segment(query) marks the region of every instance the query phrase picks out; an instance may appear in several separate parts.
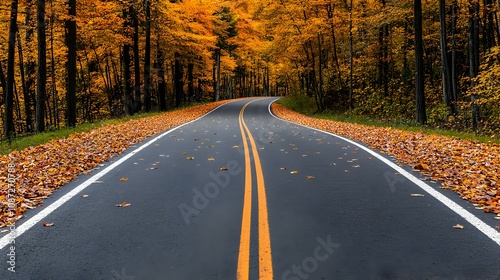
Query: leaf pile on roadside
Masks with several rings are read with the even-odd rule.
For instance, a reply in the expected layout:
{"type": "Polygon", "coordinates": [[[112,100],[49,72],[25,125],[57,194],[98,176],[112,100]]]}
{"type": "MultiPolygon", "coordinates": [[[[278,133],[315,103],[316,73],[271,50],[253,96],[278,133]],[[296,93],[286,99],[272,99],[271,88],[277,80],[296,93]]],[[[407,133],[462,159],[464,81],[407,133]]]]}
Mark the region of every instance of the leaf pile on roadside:
{"type": "Polygon", "coordinates": [[[0,156],[0,228],[18,220],[26,210],[42,205],[43,199],[49,197],[51,193],[72,180],[77,176],[83,173],[87,173],[109,159],[120,154],[132,145],[139,143],[149,137],[195,119],[207,113],[227,101],[216,102],[169,112],[149,117],[130,120],[119,124],[103,126],[87,132],[73,134],[64,139],[53,140],[41,145],[30,147],[20,151],[14,151],[8,155],[0,156]],[[11,198],[15,199],[15,213],[11,216],[9,209],[9,189],[14,188],[8,184],[8,167],[10,163],[14,168],[12,175],[16,177],[15,186],[16,190],[15,194],[11,194],[11,198]]]}
{"type": "Polygon", "coordinates": [[[407,164],[425,176],[433,180],[442,182],[442,188],[452,190],[459,194],[462,198],[480,206],[486,212],[500,213],[500,144],[489,144],[437,135],[408,131],[385,127],[377,127],[312,118],[293,111],[279,104],[273,104],[272,109],[274,114],[283,119],[334,133],[364,143],[371,148],[378,150],[382,153],[394,156],[399,162],[407,164]]]}

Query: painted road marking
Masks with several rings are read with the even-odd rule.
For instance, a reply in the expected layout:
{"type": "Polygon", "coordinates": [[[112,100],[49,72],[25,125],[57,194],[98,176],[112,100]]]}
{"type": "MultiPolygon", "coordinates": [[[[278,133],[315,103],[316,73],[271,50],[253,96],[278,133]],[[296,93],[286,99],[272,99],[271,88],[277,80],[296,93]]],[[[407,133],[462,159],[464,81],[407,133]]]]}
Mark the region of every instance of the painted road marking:
{"type": "Polygon", "coordinates": [[[178,126],[159,135],[128,154],[119,159],[100,172],[96,174],[64,195],[31,218],[26,221],[15,229],[15,230],[0,238],[0,250],[27,231],[36,224],[38,224],[46,217],[79,193],[108,173],[139,152],[152,144],[161,138],[173,132],[178,129],[205,117],[219,108],[229,103],[221,105],[202,116],[194,120],[178,126]]]}
{"type": "Polygon", "coordinates": [[[500,245],[500,233],[477,217],[450,199],[402,168],[396,164],[385,158],[376,152],[362,145],[347,138],[332,133],[296,123],[281,119],[274,115],[271,110],[271,106],[276,100],[268,104],[268,110],[270,114],[277,119],[293,124],[327,134],[343,140],[362,149],[381,161],[398,172],[416,185],[460,216],[484,234],[498,245],[500,245]]]}
{"type": "Polygon", "coordinates": [[[237,280],[249,280],[250,247],[250,240],[251,218],[252,185],[252,178],[250,158],[250,154],[246,137],[242,123],[244,108],[250,103],[246,103],[240,112],[239,117],[239,125],[243,143],[245,159],[245,182],[244,197],[241,232],[240,239],[240,244],[237,267],[237,280]]]}
{"type": "Polygon", "coordinates": [[[252,183],[251,178],[247,180],[247,176],[251,176],[250,154],[247,141],[249,141],[252,151],[256,173],[258,198],[258,214],[259,270],[259,279],[272,280],[273,276],[271,245],[268,218],[266,193],[265,192],[265,183],[260,159],[254,138],[244,120],[244,112],[247,106],[257,100],[254,100],[244,105],[240,112],[239,119],[240,129],[244,144],[246,170],[245,185],[245,191],[242,222],[242,229],[240,243],[240,248],[238,260],[237,280],[249,280],[249,271],[250,239],[251,201],[252,183]]]}

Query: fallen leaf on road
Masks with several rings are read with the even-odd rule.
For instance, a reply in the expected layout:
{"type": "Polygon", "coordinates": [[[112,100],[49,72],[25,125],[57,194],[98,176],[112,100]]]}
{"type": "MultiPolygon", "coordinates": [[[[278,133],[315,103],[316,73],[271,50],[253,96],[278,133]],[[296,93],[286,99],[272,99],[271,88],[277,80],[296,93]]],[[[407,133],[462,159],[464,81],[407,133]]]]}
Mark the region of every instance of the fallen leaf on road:
{"type": "Polygon", "coordinates": [[[6,229],[3,230],[1,230],[0,233],[4,233],[10,231],[6,229]]]}
{"type": "Polygon", "coordinates": [[[194,160],[196,158],[192,157],[188,157],[185,159],[190,160],[194,160]]]}
{"type": "Polygon", "coordinates": [[[306,179],[313,179],[316,177],[312,176],[306,176],[306,179]]]}
{"type": "Polygon", "coordinates": [[[500,231],[500,226],[496,226],[496,230],[499,231],[500,231]]]}
{"type": "Polygon", "coordinates": [[[235,145],[233,146],[231,147],[233,148],[239,148],[239,146],[235,145]]]}
{"type": "Polygon", "coordinates": [[[124,181],[122,182],[128,181],[128,178],[124,177],[120,178],[120,181],[124,181]]]}
{"type": "Polygon", "coordinates": [[[412,197],[424,197],[424,195],[422,194],[411,194],[412,197]]]}
{"type": "Polygon", "coordinates": [[[356,166],[351,166],[354,168],[360,168],[360,165],[354,165],[356,166]]]}
{"type": "Polygon", "coordinates": [[[465,227],[463,225],[457,224],[452,227],[455,229],[462,229],[465,227]]]}
{"type": "Polygon", "coordinates": [[[121,204],[114,205],[117,207],[127,207],[131,206],[131,204],[126,202],[122,202],[121,204]]]}
{"type": "Polygon", "coordinates": [[[41,224],[45,227],[50,227],[54,226],[54,223],[50,223],[44,222],[41,224]]]}
{"type": "Polygon", "coordinates": [[[299,172],[295,170],[290,172],[292,174],[297,174],[299,172]]]}
{"type": "Polygon", "coordinates": [[[226,171],[229,170],[225,167],[221,167],[220,170],[222,171],[226,171]]]}
{"type": "Polygon", "coordinates": [[[283,167],[281,168],[279,169],[281,170],[286,170],[288,168],[283,167]]]}
{"type": "Polygon", "coordinates": [[[212,158],[208,158],[208,161],[214,161],[216,159],[212,158]]]}
{"type": "Polygon", "coordinates": [[[187,155],[187,152],[183,152],[182,155],[187,155]]]}
{"type": "Polygon", "coordinates": [[[83,198],[86,198],[90,196],[86,194],[85,194],[80,196],[83,198]]]}

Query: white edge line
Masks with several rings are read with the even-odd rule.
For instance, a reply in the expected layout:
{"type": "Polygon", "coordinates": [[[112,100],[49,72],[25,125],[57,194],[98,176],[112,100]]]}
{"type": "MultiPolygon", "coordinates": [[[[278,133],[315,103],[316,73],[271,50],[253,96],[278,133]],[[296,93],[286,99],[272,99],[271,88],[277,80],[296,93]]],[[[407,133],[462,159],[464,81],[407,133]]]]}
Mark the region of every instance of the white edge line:
{"type": "Polygon", "coordinates": [[[442,203],[454,212],[463,218],[484,234],[498,245],[500,246],[500,233],[496,230],[468,211],[424,182],[394,163],[372,150],[354,141],[330,132],[325,131],[279,118],[272,113],[271,106],[274,101],[269,104],[268,109],[269,113],[274,117],[280,120],[314,130],[336,137],[354,145],[364,150],[398,172],[433,197],[442,203]]]}
{"type": "Polygon", "coordinates": [[[102,177],[127,160],[156,141],[180,128],[203,118],[209,114],[223,106],[233,102],[231,102],[220,105],[207,113],[196,119],[180,125],[168,130],[152,139],[121,158],[73,189],[39,212],[31,218],[27,220],[18,227],[15,228],[15,230],[0,238],[0,250],[27,231],[58,208],[82,191],[102,177]]]}

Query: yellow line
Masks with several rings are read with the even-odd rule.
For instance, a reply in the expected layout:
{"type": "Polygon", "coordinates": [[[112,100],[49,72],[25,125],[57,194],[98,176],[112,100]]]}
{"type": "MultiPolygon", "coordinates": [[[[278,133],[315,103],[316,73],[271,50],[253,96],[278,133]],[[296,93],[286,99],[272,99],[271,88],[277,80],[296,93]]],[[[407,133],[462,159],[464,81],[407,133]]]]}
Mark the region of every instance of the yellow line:
{"type": "Polygon", "coordinates": [[[265,185],[261,162],[255,142],[244,120],[242,118],[242,122],[251,144],[256,172],[258,193],[258,221],[259,229],[258,227],[259,247],[259,279],[272,280],[273,278],[272,256],[271,251],[271,244],[268,220],[267,201],[265,190],[265,185]]]}
{"type": "Polygon", "coordinates": [[[245,161],[245,182],[244,199],[242,219],[242,224],[240,238],[240,244],[237,271],[237,280],[249,280],[250,248],[250,240],[251,218],[252,185],[252,177],[250,159],[250,154],[242,123],[244,110],[249,103],[247,103],[240,112],[239,117],[239,124],[243,142],[245,161]]]}
{"type": "Polygon", "coordinates": [[[273,275],[271,245],[268,220],[267,201],[265,191],[265,185],[260,158],[258,152],[254,139],[243,118],[244,112],[246,108],[253,101],[244,105],[239,114],[239,123],[242,136],[245,155],[245,190],[242,223],[242,229],[240,239],[240,245],[238,261],[237,280],[249,280],[250,234],[251,212],[252,186],[250,158],[250,154],[247,141],[247,135],[251,146],[254,159],[257,180],[258,202],[258,227],[259,249],[259,279],[268,280],[273,280],[273,275]]]}

